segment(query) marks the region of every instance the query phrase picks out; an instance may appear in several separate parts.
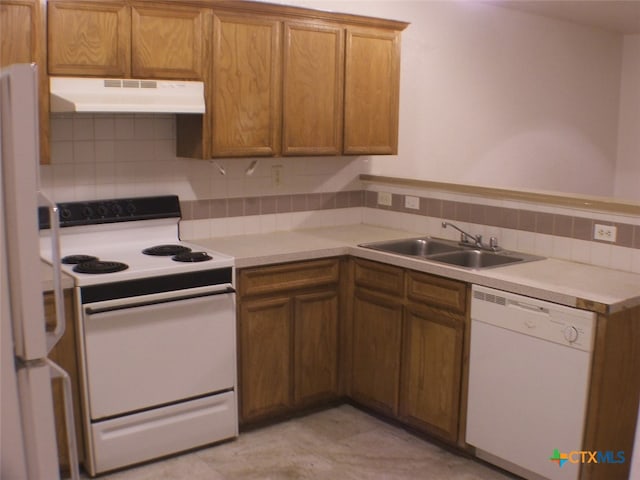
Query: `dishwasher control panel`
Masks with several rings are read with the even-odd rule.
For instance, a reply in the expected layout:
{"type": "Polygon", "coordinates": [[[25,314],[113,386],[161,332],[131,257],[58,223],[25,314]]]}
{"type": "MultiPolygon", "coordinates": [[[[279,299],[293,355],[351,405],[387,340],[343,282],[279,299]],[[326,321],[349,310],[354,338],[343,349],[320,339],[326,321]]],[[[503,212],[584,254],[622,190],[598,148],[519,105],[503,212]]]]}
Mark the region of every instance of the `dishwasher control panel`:
{"type": "Polygon", "coordinates": [[[595,328],[595,313],[486,287],[472,285],[471,319],[548,341],[564,345],[584,351],[592,351],[595,328]]]}

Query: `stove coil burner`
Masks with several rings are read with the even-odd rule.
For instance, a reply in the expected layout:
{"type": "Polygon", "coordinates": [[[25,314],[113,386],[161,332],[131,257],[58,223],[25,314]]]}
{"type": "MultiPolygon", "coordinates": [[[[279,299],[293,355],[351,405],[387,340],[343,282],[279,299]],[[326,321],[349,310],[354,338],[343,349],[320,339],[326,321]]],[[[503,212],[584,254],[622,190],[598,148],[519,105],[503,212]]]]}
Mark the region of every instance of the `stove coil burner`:
{"type": "Polygon", "coordinates": [[[72,270],[78,273],[95,274],[113,273],[128,269],[128,265],[120,262],[112,261],[107,261],[93,260],[77,264],[72,270]]]}
{"type": "Polygon", "coordinates": [[[90,255],[77,254],[75,255],[64,256],[61,260],[63,264],[78,264],[86,262],[98,260],[98,258],[90,255]]]}
{"type": "Polygon", "coordinates": [[[182,253],[186,253],[191,252],[190,248],[185,246],[179,245],[166,244],[164,245],[159,245],[150,247],[143,250],[142,249],[142,253],[146,255],[159,256],[174,256],[182,253]]]}
{"type": "Polygon", "coordinates": [[[193,252],[189,251],[189,252],[180,253],[172,257],[172,260],[179,262],[200,262],[205,261],[212,260],[212,258],[208,253],[204,252],[193,252]]]}

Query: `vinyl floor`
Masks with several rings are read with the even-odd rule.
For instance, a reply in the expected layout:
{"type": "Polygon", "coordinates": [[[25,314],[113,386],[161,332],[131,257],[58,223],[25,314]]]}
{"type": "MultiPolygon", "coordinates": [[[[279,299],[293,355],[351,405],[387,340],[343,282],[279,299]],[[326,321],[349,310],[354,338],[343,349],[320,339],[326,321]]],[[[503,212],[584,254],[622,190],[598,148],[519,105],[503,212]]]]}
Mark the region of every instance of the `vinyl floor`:
{"type": "Polygon", "coordinates": [[[330,480],[509,480],[517,478],[480,462],[455,454],[349,405],[334,408],[241,434],[237,439],[208,448],[99,476],[103,480],[296,480],[301,479],[330,480]]]}

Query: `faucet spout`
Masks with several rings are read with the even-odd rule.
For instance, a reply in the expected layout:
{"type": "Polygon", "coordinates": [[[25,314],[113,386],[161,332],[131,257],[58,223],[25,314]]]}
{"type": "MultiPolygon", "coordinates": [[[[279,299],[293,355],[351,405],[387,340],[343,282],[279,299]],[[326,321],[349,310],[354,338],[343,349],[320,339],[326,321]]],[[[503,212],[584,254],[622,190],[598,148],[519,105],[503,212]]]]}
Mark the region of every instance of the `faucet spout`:
{"type": "Polygon", "coordinates": [[[468,244],[471,243],[478,247],[482,247],[482,235],[473,235],[463,230],[454,224],[444,221],[442,223],[442,228],[446,228],[449,226],[455,229],[461,233],[462,237],[460,242],[468,244]],[[467,239],[474,240],[471,242],[467,239]]]}

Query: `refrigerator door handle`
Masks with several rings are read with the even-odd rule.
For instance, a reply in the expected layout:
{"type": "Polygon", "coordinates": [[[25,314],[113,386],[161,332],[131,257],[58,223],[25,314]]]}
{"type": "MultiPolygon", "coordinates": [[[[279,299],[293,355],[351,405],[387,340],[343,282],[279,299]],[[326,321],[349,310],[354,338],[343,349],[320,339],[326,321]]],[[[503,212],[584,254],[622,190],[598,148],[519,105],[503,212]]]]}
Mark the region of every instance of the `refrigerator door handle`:
{"type": "Polygon", "coordinates": [[[58,208],[56,204],[46,196],[43,192],[39,191],[39,203],[46,205],[49,211],[51,230],[51,242],[53,277],[53,285],[55,304],[55,309],[56,325],[54,330],[47,334],[47,351],[50,352],[53,347],[57,344],[64,335],[66,323],[65,319],[64,302],[62,284],[62,276],[59,233],[59,219],[58,208]]]}
{"type": "Polygon", "coordinates": [[[60,378],[63,383],[63,393],[64,409],[67,444],[71,480],[80,480],[79,465],[76,440],[76,434],[73,409],[73,402],[71,382],[70,378],[67,372],[54,362],[47,358],[46,361],[50,368],[52,378],[60,378]]]}

